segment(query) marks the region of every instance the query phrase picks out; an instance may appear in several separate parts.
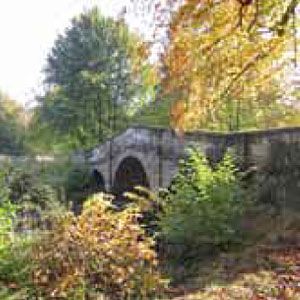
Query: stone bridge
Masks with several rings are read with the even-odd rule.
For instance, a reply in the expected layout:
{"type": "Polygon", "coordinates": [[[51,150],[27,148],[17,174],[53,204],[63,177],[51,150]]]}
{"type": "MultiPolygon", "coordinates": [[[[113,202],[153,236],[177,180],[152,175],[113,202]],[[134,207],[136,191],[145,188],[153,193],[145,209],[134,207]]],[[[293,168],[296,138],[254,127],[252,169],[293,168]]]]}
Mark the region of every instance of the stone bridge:
{"type": "Polygon", "coordinates": [[[159,187],[167,187],[177,171],[179,159],[184,157],[187,147],[196,144],[199,149],[203,151],[211,163],[219,161],[227,150],[231,151],[236,158],[240,168],[246,168],[254,165],[260,168],[267,168],[281,164],[281,169],[292,165],[300,171],[300,127],[275,129],[264,131],[255,131],[232,133],[216,133],[201,131],[186,134],[182,137],[178,137],[171,129],[140,127],[139,126],[129,128],[121,134],[98,146],[88,153],[87,161],[96,180],[98,189],[119,195],[126,190],[130,190],[133,186],[140,185],[155,189],[159,187]]]}

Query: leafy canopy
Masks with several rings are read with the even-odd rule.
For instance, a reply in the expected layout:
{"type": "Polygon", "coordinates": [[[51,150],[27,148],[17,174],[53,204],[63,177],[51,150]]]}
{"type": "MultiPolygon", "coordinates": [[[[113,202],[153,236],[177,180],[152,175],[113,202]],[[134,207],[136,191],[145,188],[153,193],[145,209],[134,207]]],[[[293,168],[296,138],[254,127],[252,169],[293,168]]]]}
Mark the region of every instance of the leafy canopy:
{"type": "Polygon", "coordinates": [[[153,73],[150,68],[143,59],[146,54],[146,47],[135,34],[130,33],[123,21],[116,21],[102,16],[96,7],[73,19],[70,26],[66,30],[64,35],[59,35],[48,57],[45,72],[45,83],[48,87],[46,94],[39,99],[40,106],[36,111],[32,125],[38,133],[33,134],[32,139],[40,142],[40,146],[49,147],[49,138],[56,146],[56,151],[65,148],[83,148],[90,147],[101,141],[126,125],[133,109],[131,101],[145,101],[151,96],[153,83],[148,77],[153,73]]]}
{"type": "Polygon", "coordinates": [[[243,128],[277,126],[287,113],[292,111],[278,100],[283,98],[284,91],[279,87],[285,64],[292,62],[286,52],[293,46],[294,38],[293,16],[295,8],[299,1],[286,1],[271,0],[263,1],[255,0],[251,1],[233,0],[218,1],[212,0],[187,0],[172,17],[169,32],[169,42],[163,59],[163,63],[166,71],[163,83],[165,95],[174,99],[171,114],[173,125],[181,130],[207,127],[213,129],[229,130],[243,128]]]}
{"type": "MultiPolygon", "coordinates": [[[[299,124],[299,118],[300,114],[293,102],[297,101],[297,96],[291,97],[288,85],[283,86],[285,74],[291,72],[291,62],[296,63],[297,59],[297,38],[296,31],[298,24],[296,10],[299,0],[226,0],[222,1],[214,0],[156,0],[152,1],[130,0],[131,5],[135,8],[137,16],[146,17],[147,13],[153,18],[153,41],[155,45],[153,49],[157,54],[161,78],[161,87],[158,99],[164,100],[169,108],[169,115],[165,111],[165,119],[170,119],[171,126],[180,131],[202,128],[217,130],[233,130],[270,127],[299,124]],[[282,101],[288,98],[292,101],[282,101]]],[[[163,106],[158,102],[157,107],[163,106]]]]}
{"type": "Polygon", "coordinates": [[[0,91],[0,154],[19,154],[23,153],[24,149],[23,141],[24,137],[25,115],[23,109],[12,99],[0,91]]]}

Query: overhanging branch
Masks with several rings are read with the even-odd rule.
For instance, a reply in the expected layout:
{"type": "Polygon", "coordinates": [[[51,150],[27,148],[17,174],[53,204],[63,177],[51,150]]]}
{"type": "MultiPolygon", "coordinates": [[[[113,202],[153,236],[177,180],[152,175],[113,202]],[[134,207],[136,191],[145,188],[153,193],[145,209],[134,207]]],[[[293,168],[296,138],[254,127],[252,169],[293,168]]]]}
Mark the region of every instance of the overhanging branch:
{"type": "Polygon", "coordinates": [[[285,33],[285,27],[288,23],[296,8],[300,1],[300,0],[291,0],[289,4],[283,14],[279,21],[276,22],[270,29],[270,30],[275,31],[281,36],[282,35],[285,33]]]}

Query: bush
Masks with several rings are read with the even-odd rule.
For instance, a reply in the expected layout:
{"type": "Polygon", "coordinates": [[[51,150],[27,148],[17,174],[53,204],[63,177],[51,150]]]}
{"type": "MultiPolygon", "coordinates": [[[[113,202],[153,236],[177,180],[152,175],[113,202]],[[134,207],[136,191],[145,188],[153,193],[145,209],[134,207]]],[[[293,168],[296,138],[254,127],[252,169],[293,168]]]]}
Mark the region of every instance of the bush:
{"type": "Polygon", "coordinates": [[[13,217],[14,225],[13,224],[14,230],[18,230],[20,231],[38,229],[42,227],[47,227],[51,218],[51,214],[57,214],[64,210],[64,207],[58,202],[56,190],[51,185],[47,184],[41,180],[39,171],[36,173],[32,170],[26,170],[13,167],[7,166],[4,173],[2,181],[6,191],[6,196],[9,201],[9,205],[14,208],[14,219],[13,217]]]}
{"type": "Polygon", "coordinates": [[[28,252],[30,248],[30,242],[16,236],[15,236],[14,231],[15,219],[17,214],[18,206],[10,201],[9,194],[10,196],[10,190],[8,186],[7,177],[9,168],[3,167],[0,173],[0,280],[1,284],[0,291],[0,299],[26,299],[28,287],[27,285],[30,272],[30,262],[28,259],[28,252]],[[11,287],[18,288],[18,293],[15,293],[15,290],[11,287]]]}
{"type": "Polygon", "coordinates": [[[127,205],[133,203],[138,206],[141,213],[139,220],[140,225],[144,228],[147,235],[152,237],[156,239],[158,237],[160,229],[158,224],[159,216],[161,212],[161,206],[158,198],[156,194],[147,188],[140,186],[135,186],[132,192],[126,192],[122,195],[128,200],[127,205]]]}
{"type": "MultiPolygon", "coordinates": [[[[18,293],[22,291],[22,294],[29,294],[33,287],[30,279],[32,264],[30,260],[30,255],[32,243],[33,239],[29,238],[30,237],[25,238],[16,236],[13,241],[11,241],[2,247],[0,253],[0,281],[2,285],[0,289],[0,296],[3,291],[3,286],[6,286],[8,294],[13,294],[18,293]]],[[[33,299],[30,297],[26,298],[22,297],[21,299],[33,299]]]]}
{"type": "Polygon", "coordinates": [[[163,212],[160,217],[160,226],[163,239],[167,244],[171,244],[171,249],[180,249],[179,253],[187,255],[187,252],[192,252],[196,251],[198,255],[205,250],[209,253],[216,249],[223,249],[232,243],[238,241],[239,223],[247,202],[232,158],[228,155],[214,168],[211,167],[203,154],[194,149],[191,149],[187,160],[180,162],[179,171],[169,189],[161,202],[163,212]]]}
{"type": "Polygon", "coordinates": [[[16,214],[17,206],[10,202],[9,193],[10,191],[7,184],[6,179],[6,171],[7,171],[4,167],[0,172],[0,253],[4,247],[5,248],[10,242],[11,240],[11,233],[13,229],[13,221],[16,214]]]}
{"type": "Polygon", "coordinates": [[[77,212],[77,214],[81,210],[83,203],[94,191],[91,186],[91,182],[92,180],[90,172],[88,168],[81,166],[67,166],[63,182],[64,190],[65,188],[66,197],[67,201],[72,201],[73,206],[73,210],[77,212]]]}
{"type": "Polygon", "coordinates": [[[9,190],[9,197],[13,203],[23,206],[33,206],[40,209],[44,210],[54,202],[57,201],[57,197],[56,192],[50,185],[44,183],[39,180],[39,174],[35,174],[31,171],[27,171],[20,169],[12,168],[9,172],[7,178],[7,182],[9,190]]]}
{"type": "Polygon", "coordinates": [[[32,259],[35,265],[33,274],[34,282],[39,291],[39,296],[58,297],[76,299],[86,297],[97,299],[102,295],[106,296],[110,299],[152,299],[163,285],[157,266],[156,253],[152,250],[153,240],[145,235],[144,231],[138,224],[139,210],[132,206],[120,212],[115,212],[106,196],[100,194],[87,201],[84,205],[82,213],[77,217],[70,213],[61,218],[57,219],[55,229],[44,235],[34,248],[32,254],[32,259]]]}

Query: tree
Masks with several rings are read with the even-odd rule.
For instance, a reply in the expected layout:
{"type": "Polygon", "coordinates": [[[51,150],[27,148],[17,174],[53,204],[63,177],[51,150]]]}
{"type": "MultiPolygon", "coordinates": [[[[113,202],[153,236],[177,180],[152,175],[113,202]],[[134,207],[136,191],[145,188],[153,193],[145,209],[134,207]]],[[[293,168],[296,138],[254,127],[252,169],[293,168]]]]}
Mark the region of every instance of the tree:
{"type": "Polygon", "coordinates": [[[0,92],[0,154],[18,154],[23,153],[24,149],[23,145],[25,121],[24,116],[24,112],[21,106],[20,106],[13,100],[3,93],[0,92]]]}
{"type": "Polygon", "coordinates": [[[283,73],[285,66],[297,61],[297,46],[296,33],[297,21],[295,10],[300,0],[226,0],[222,1],[212,0],[167,0],[145,1],[144,7],[140,0],[131,0],[142,13],[146,10],[154,11],[153,15],[153,23],[158,27],[154,31],[154,40],[162,36],[164,49],[161,53],[160,66],[162,82],[161,97],[170,104],[171,125],[180,131],[188,129],[205,128],[223,130],[237,130],[241,128],[247,128],[271,126],[277,126],[289,119],[295,120],[294,116],[286,118],[287,114],[299,114],[293,106],[286,106],[281,100],[285,91],[281,86],[283,73]],[[288,50],[293,50],[291,56],[286,55],[288,50]]]}
{"type": "Polygon", "coordinates": [[[198,1],[190,0],[185,2],[174,16],[170,25],[170,41],[163,59],[164,66],[167,72],[164,84],[166,95],[175,100],[171,112],[175,128],[179,124],[184,124],[185,128],[199,128],[207,127],[212,129],[237,130],[244,127],[248,128],[259,127],[266,124],[274,112],[280,112],[276,119],[280,120],[287,108],[278,100],[283,96],[279,86],[284,66],[291,61],[284,58],[285,51],[292,45],[293,37],[293,30],[290,17],[293,13],[297,1],[279,1],[275,0],[261,1],[239,1],[235,0],[217,1],[198,1]]]}
{"type": "Polygon", "coordinates": [[[45,95],[39,98],[40,105],[35,116],[35,124],[39,124],[40,131],[44,134],[52,132],[54,137],[62,141],[68,139],[69,143],[68,147],[75,148],[90,147],[100,142],[126,125],[131,108],[130,101],[135,98],[141,98],[141,94],[145,92],[142,83],[149,68],[141,60],[146,54],[146,48],[136,35],[130,33],[123,21],[115,21],[109,18],[102,17],[98,9],[94,8],[73,19],[69,28],[67,28],[64,35],[59,35],[51,52],[48,57],[45,72],[45,83],[48,87],[45,95]]]}

